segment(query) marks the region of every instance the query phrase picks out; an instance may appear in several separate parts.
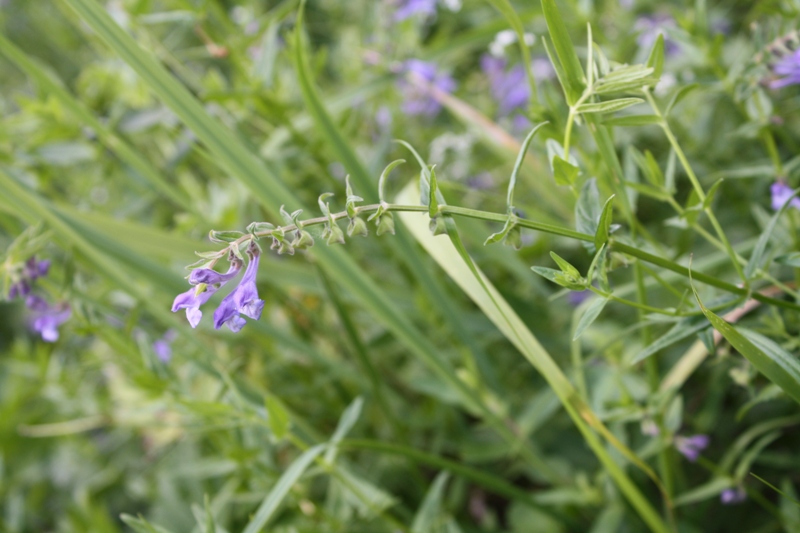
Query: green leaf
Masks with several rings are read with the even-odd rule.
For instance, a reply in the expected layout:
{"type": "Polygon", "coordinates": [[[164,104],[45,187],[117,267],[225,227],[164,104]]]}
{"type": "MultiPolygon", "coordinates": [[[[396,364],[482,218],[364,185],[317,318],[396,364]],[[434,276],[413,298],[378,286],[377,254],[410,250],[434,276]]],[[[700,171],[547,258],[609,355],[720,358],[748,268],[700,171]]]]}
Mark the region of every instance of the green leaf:
{"type": "Polygon", "coordinates": [[[430,533],[441,531],[439,527],[443,520],[444,513],[442,503],[445,487],[449,476],[447,472],[441,472],[436,477],[434,481],[428,490],[422,503],[417,511],[411,526],[411,533],[430,533]]]}
{"type": "Polygon", "coordinates": [[[574,184],[580,171],[580,169],[556,155],[554,156],[552,161],[554,178],[556,183],[561,186],[570,186],[574,184]]]}
{"type": "Polygon", "coordinates": [[[580,319],[576,327],[573,340],[577,340],[582,334],[597,318],[610,299],[602,297],[592,298],[592,301],[585,310],[580,319]]]}
{"type": "Polygon", "coordinates": [[[173,533],[169,530],[160,526],[153,525],[144,519],[141,515],[137,518],[127,514],[123,514],[119,517],[124,523],[130,527],[137,533],[173,533]]]}
{"type": "Polygon", "coordinates": [[[723,491],[733,486],[732,479],[725,477],[714,477],[708,482],[684,493],[675,498],[674,502],[675,506],[692,504],[707,500],[717,496],[723,491]]]}
{"type": "Polygon", "coordinates": [[[580,291],[587,289],[587,284],[581,282],[575,278],[565,275],[563,271],[539,266],[534,266],[530,269],[537,274],[561,286],[571,290],[580,291]]]}
{"type": "Polygon", "coordinates": [[[680,320],[671,329],[637,354],[631,362],[631,365],[637,364],[660,350],[689,337],[708,327],[708,324],[699,317],[691,317],[680,320]]]}
{"type": "Polygon", "coordinates": [[[345,410],[341,416],[336,429],[333,434],[330,440],[330,449],[326,452],[325,459],[327,463],[334,463],[336,456],[338,443],[345,437],[355,424],[360,416],[363,406],[363,398],[357,397],[345,410]]]}
{"type": "Polygon", "coordinates": [[[665,53],[664,34],[659,33],[649,55],[647,62],[647,66],[653,69],[653,75],[656,79],[660,78],[663,71],[665,53]]]}
{"type": "Polygon", "coordinates": [[[579,278],[580,276],[580,271],[575,267],[557,254],[551,250],[550,254],[553,259],[558,265],[562,272],[572,277],[579,278]]]}
{"type": "Polygon", "coordinates": [[[588,103],[582,104],[576,108],[576,113],[609,113],[621,110],[640,103],[644,101],[642,98],[621,98],[597,103],[588,103]]]}
{"type": "Polygon", "coordinates": [[[542,0],[541,4],[548,29],[554,47],[564,76],[562,81],[569,106],[573,105],[580,97],[584,89],[584,75],[581,64],[563,20],[558,10],[555,0],[542,0]]]}
{"type": "Polygon", "coordinates": [[[683,86],[675,92],[667,106],[663,114],[667,117],[673,108],[691,92],[695,89],[699,87],[699,85],[695,83],[683,86]]]}
{"type": "Polygon", "coordinates": [[[526,137],[523,142],[516,158],[509,182],[507,196],[507,208],[510,209],[513,207],[513,199],[517,178],[525,159],[525,155],[535,135],[541,127],[545,126],[549,122],[542,122],[533,127],[533,128],[526,137]]]}
{"type": "Polygon", "coordinates": [[[800,363],[792,356],[771,340],[753,331],[744,330],[740,331],[705,307],[700,300],[696,290],[692,287],[699,306],[714,328],[742,355],[761,373],[774,383],[781,387],[787,394],[800,403],[800,363]]]}
{"type": "Polygon", "coordinates": [[[717,192],[724,180],[725,179],[721,178],[716,182],[714,183],[708,192],[705,199],[703,203],[703,209],[707,209],[711,207],[712,203],[717,192]]]}
{"type": "Polygon", "coordinates": [[[435,217],[438,213],[439,206],[436,198],[436,194],[438,191],[438,184],[436,178],[435,169],[435,165],[430,167],[430,178],[428,200],[427,204],[429,209],[429,215],[431,218],[435,217]]]}
{"type": "Polygon", "coordinates": [[[631,126],[640,126],[660,124],[662,120],[658,115],[624,115],[622,116],[618,116],[605,118],[600,122],[607,126],[620,126],[624,127],[631,126]]]}
{"type": "Polygon", "coordinates": [[[269,427],[276,439],[281,440],[288,435],[290,424],[290,418],[282,403],[272,395],[268,395],[265,399],[265,406],[267,411],[269,427]]]}
{"type": "Polygon", "coordinates": [[[739,481],[742,481],[747,475],[753,463],[767,446],[781,436],[782,432],[780,431],[774,431],[765,435],[755,443],[747,452],[743,454],[741,459],[734,472],[734,478],[739,481]]]}
{"type": "MultiPolygon", "coordinates": [[[[406,162],[404,159],[400,159],[393,161],[388,165],[384,169],[379,178],[378,185],[378,195],[381,202],[385,201],[385,183],[389,175],[393,169],[402,164],[406,162]]],[[[425,199],[427,202],[427,197],[425,199]]]]}
{"type": "Polygon", "coordinates": [[[263,501],[250,521],[242,531],[246,533],[260,533],[273,517],[281,503],[294,485],[301,477],[314,460],[327,448],[327,444],[320,444],[310,448],[301,454],[285,471],[263,501]]]}
{"type": "Polygon", "coordinates": [[[777,223],[781,216],[790,205],[792,200],[800,193],[800,189],[796,189],[786,201],[782,207],[772,216],[757,242],[745,267],[744,272],[746,278],[750,280],[757,270],[761,267],[762,259],[777,223]]]}
{"type": "Polygon", "coordinates": [[[787,265],[793,267],[800,267],[800,252],[792,252],[787,254],[781,255],[775,258],[774,261],[778,263],[787,265]]]}
{"type": "Polygon", "coordinates": [[[594,244],[597,249],[608,242],[611,229],[611,224],[613,213],[613,203],[614,195],[611,195],[606,201],[603,207],[596,230],[594,244]]]}
{"type": "MultiPolygon", "coordinates": [[[[584,183],[575,206],[575,213],[576,227],[577,231],[590,235],[596,235],[598,230],[598,222],[603,212],[600,202],[599,192],[595,178],[591,178],[584,183]]],[[[586,244],[591,247],[591,242],[586,244]]]]}

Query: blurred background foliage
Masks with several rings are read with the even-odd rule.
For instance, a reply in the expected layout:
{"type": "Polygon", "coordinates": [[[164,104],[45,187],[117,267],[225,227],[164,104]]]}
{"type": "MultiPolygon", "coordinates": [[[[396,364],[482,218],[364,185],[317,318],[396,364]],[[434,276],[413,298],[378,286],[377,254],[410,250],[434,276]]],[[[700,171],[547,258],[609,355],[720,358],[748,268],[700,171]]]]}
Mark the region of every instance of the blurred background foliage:
{"type": "MultiPolygon", "coordinates": [[[[265,532],[363,531],[478,532],[646,531],[647,527],[600,465],[545,381],[398,222],[397,235],[349,239],[343,253],[359,267],[350,285],[332,277],[317,249],[290,257],[264,252],[258,283],[265,314],[238,334],[211,329],[208,316],[196,331],[168,310],[195,252],[217,249],[206,237],[210,229],[242,230],[252,221],[280,222],[278,214],[234,172],[70,6],[81,1],[7,0],[0,2],[0,172],[0,242],[6,267],[34,256],[53,260],[37,290],[73,309],[57,343],[47,343],[26,328],[26,309],[20,301],[0,302],[0,532],[32,531],[258,531],[251,520],[262,504],[277,501],[265,532]],[[433,352],[522,443],[514,447],[419,357],[412,346],[415,337],[426,340],[433,352]],[[279,494],[275,489],[306,449],[330,438],[339,426],[340,452],[318,457],[279,494]],[[379,288],[392,310],[378,314],[353,287],[368,281],[379,288]],[[399,336],[393,316],[404,316],[412,333],[399,336]]],[[[504,213],[506,185],[521,141],[535,119],[551,121],[533,144],[517,185],[515,206],[528,218],[573,227],[574,194],[553,182],[544,140],[562,138],[568,109],[541,44],[548,30],[538,2],[510,2],[533,39],[530,45],[542,108],[533,110],[527,97],[507,114],[482,60],[509,23],[491,1],[434,1],[434,13],[420,12],[398,21],[397,11],[414,2],[310,0],[305,8],[305,50],[311,76],[328,115],[375,185],[354,191],[373,204],[378,176],[390,161],[408,159],[388,179],[389,198],[419,176],[410,154],[392,139],[407,140],[433,165],[449,204],[504,213]],[[404,76],[410,59],[429,61],[456,82],[434,113],[412,114],[403,109],[414,90],[404,76]]],[[[722,341],[672,395],[652,386],[642,365],[630,363],[647,345],[673,325],[612,303],[578,341],[572,341],[577,302],[529,270],[532,265],[553,266],[547,252],[554,250],[585,272],[593,258],[577,241],[525,231],[521,250],[482,243],[500,225],[458,220],[467,251],[569,377],[584,376],[588,403],[618,439],[651,464],[662,460],[671,473],[674,508],[663,520],[679,531],[800,531],[800,509],[791,501],[800,471],[797,406],[722,341]],[[695,463],[679,454],[680,439],[701,434],[711,442],[695,463]],[[723,509],[720,493],[746,490],[745,500],[723,509]],[[751,470],[783,491],[784,496],[748,475],[751,470]]],[[[658,29],[669,41],[664,74],[654,93],[663,106],[683,86],[698,84],[677,106],[669,121],[706,189],[724,176],[714,209],[731,242],[746,258],[771,216],[769,187],[778,177],[797,187],[800,94],[794,87],[771,91],[765,46],[796,28],[800,4],[790,0],[569,0],[558,4],[583,60],[587,21],[606,56],[621,63],[645,62],[658,29]],[[763,133],[776,139],[772,159],[763,133]]],[[[299,2],[251,0],[85,0],[103,7],[113,20],[197,99],[225,137],[252,153],[306,207],[329,190],[336,211],[344,207],[345,174],[359,174],[326,132],[298,77],[294,34],[299,2]]],[[[644,249],[684,261],[692,253],[698,270],[736,282],[726,255],[707,243],[664,202],[629,189],[639,222],[653,237],[644,249]]],[[[628,180],[639,180],[631,147],[650,151],[663,170],[675,165],[668,141],[656,126],[613,129],[628,180]]],[[[797,353],[798,313],[762,305],[739,322],[797,353]]],[[[662,379],[687,352],[714,345],[699,328],[659,351],[656,369],[662,379]]],[[[608,173],[585,127],[574,132],[585,177],[608,173]]],[[[798,212],[790,209],[775,229],[773,256],[796,249],[798,212]]],[[[610,446],[611,453],[660,512],[662,504],[657,487],[610,446]]],[[[648,303],[664,308],[676,305],[676,296],[652,283],[648,303]]],[[[633,294],[631,265],[617,264],[611,283],[633,294]]],[[[678,169],[675,199],[691,206],[691,186],[678,169]]],[[[522,60],[513,43],[499,53],[511,68],[522,60]]],[[[688,283],[661,273],[687,299],[688,283]]],[[[772,275],[791,281],[795,269],[779,265],[772,275]]],[[[704,302],[719,295],[702,285],[704,302]]]]}

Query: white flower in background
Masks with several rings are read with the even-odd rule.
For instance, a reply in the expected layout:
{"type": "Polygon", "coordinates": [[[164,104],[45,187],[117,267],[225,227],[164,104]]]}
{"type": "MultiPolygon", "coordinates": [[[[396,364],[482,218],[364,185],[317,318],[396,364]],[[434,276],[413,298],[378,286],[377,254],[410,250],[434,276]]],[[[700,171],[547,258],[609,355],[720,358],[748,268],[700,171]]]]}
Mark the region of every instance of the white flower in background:
{"type": "MultiPolygon", "coordinates": [[[[489,51],[493,56],[500,57],[504,55],[506,47],[517,42],[517,34],[512,30],[504,30],[496,34],[496,35],[489,47],[489,51]]],[[[535,36],[529,32],[524,34],[524,41],[527,46],[532,46],[535,41],[535,36]]]]}

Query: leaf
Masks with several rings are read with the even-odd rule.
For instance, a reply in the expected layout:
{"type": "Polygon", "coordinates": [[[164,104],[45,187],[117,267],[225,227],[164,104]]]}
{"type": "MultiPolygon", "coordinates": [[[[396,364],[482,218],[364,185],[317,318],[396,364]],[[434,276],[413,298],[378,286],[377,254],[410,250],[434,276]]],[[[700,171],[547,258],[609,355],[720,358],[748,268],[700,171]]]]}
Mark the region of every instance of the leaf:
{"type": "Polygon", "coordinates": [[[515,187],[519,172],[524,162],[526,153],[535,135],[541,127],[545,126],[549,122],[542,122],[533,127],[524,140],[518,153],[511,175],[509,182],[507,196],[507,208],[511,209],[513,206],[513,199],[515,187]]]}
{"type": "Polygon", "coordinates": [[[734,475],[735,479],[742,480],[745,478],[753,463],[767,446],[781,436],[781,431],[774,431],[765,435],[755,443],[753,445],[747,452],[743,454],[741,459],[735,470],[734,475]]]}
{"type": "Polygon", "coordinates": [[[614,195],[611,195],[606,201],[603,207],[596,230],[594,243],[596,248],[598,249],[603,245],[608,243],[611,228],[611,224],[613,213],[613,203],[614,195]]]}
{"type": "Polygon", "coordinates": [[[310,448],[301,454],[285,471],[262,502],[253,517],[244,529],[242,533],[260,533],[272,518],[279,506],[293,486],[301,477],[314,460],[327,448],[327,444],[320,444],[310,448]]]}
{"type": "Polygon", "coordinates": [[[363,406],[363,398],[357,397],[345,410],[341,416],[336,429],[330,440],[330,449],[326,452],[325,459],[327,463],[334,463],[336,456],[338,443],[343,439],[356,423],[361,413],[363,406]]]}
{"type": "Polygon", "coordinates": [[[137,533],[172,533],[171,531],[160,526],[153,525],[144,519],[141,515],[137,518],[127,514],[121,514],[120,519],[137,533]]]}
{"type": "Polygon", "coordinates": [[[624,127],[629,126],[640,126],[660,124],[662,120],[658,115],[624,115],[622,116],[610,117],[602,119],[601,123],[607,126],[620,126],[624,127]]]}
{"type": "Polygon", "coordinates": [[[411,526],[411,533],[432,533],[441,531],[440,526],[446,517],[442,507],[442,502],[445,486],[449,476],[447,472],[441,472],[436,477],[434,481],[428,490],[422,503],[417,511],[411,526]]]}
{"type": "Polygon", "coordinates": [[[577,340],[582,334],[597,318],[610,299],[602,297],[593,298],[593,299],[582,315],[576,327],[573,340],[577,340]]]}
{"type": "Polygon", "coordinates": [[[796,189],[792,194],[784,203],[784,204],[771,218],[769,222],[759,238],[744,269],[744,274],[747,279],[751,279],[755,272],[760,268],[763,256],[778,221],[783,213],[790,205],[792,200],[800,193],[800,189],[796,189]]]}
{"type": "Polygon", "coordinates": [[[630,365],[635,365],[664,348],[689,337],[708,327],[708,324],[699,317],[689,317],[681,320],[672,327],[668,332],[648,346],[633,358],[630,365]]]}
{"type": "Polygon", "coordinates": [[[707,500],[717,496],[723,491],[731,487],[733,483],[731,479],[726,477],[715,477],[708,482],[693,489],[688,491],[681,495],[675,498],[674,502],[675,506],[692,504],[707,500]]]}
{"type": "Polygon", "coordinates": [[[290,419],[288,414],[280,401],[272,395],[268,395],[265,399],[265,405],[268,415],[268,419],[269,427],[276,439],[281,440],[288,434],[290,425],[290,419]]]}
{"type": "Polygon", "coordinates": [[[579,278],[580,274],[579,270],[567,261],[551,250],[550,254],[553,259],[558,265],[565,274],[572,277],[579,278]]]}
{"type": "Polygon", "coordinates": [[[608,113],[617,111],[643,102],[644,100],[640,98],[620,98],[603,102],[582,104],[576,108],[576,113],[608,113]]]}
{"type": "Polygon", "coordinates": [[[564,160],[560,156],[556,155],[552,161],[554,178],[557,185],[564,186],[570,186],[574,184],[580,170],[579,168],[564,160]]]}
{"type": "Polygon", "coordinates": [[[573,105],[579,98],[584,89],[584,75],[581,64],[563,20],[558,10],[555,0],[542,0],[541,4],[548,29],[554,47],[564,76],[562,81],[569,106],[573,105]]]}
{"type": "Polygon", "coordinates": [[[663,33],[659,33],[652,48],[647,61],[647,66],[653,69],[653,75],[657,80],[661,77],[663,70],[665,55],[665,46],[663,33]]]}
{"type": "Polygon", "coordinates": [[[792,252],[787,254],[781,255],[775,258],[774,261],[778,263],[787,265],[793,267],[800,267],[800,252],[792,252]]]}
{"type": "Polygon", "coordinates": [[[682,86],[673,96],[664,111],[664,116],[667,116],[676,105],[682,100],[691,92],[695,89],[699,87],[699,85],[695,83],[690,84],[682,86]]]}
{"type": "Polygon", "coordinates": [[[718,190],[722,184],[725,179],[721,178],[716,182],[714,183],[708,192],[705,199],[703,203],[703,209],[707,209],[710,208],[716,194],[718,190]]]}
{"type": "Polygon", "coordinates": [[[787,394],[800,404],[800,363],[792,356],[771,340],[753,331],[745,330],[740,331],[705,307],[700,300],[696,289],[692,286],[695,297],[703,313],[717,331],[743,356],[761,373],[774,383],[781,387],[787,394]]]}
{"type": "MultiPolygon", "coordinates": [[[[575,213],[576,227],[577,231],[590,235],[596,235],[598,230],[598,222],[602,214],[603,210],[600,203],[599,192],[595,178],[591,178],[584,183],[575,206],[575,213]]],[[[584,243],[585,246],[593,251],[593,243],[584,243]]]]}

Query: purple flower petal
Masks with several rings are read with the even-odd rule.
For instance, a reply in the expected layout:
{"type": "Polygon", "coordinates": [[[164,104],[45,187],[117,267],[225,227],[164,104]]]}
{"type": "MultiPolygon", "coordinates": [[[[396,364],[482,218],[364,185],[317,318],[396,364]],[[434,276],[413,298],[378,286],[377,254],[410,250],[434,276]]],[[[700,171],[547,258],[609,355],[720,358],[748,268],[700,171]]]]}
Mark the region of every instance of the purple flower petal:
{"type": "Polygon", "coordinates": [[[230,263],[228,272],[224,274],[219,273],[210,269],[196,269],[190,276],[190,282],[198,285],[175,297],[172,307],[172,312],[176,312],[181,309],[186,309],[186,315],[191,327],[196,328],[202,317],[202,312],[199,308],[208,301],[215,292],[231,279],[237,275],[241,268],[241,261],[235,260],[230,263]]]}
{"type": "Polygon", "coordinates": [[[397,9],[394,14],[394,20],[398,22],[409,18],[417,14],[422,14],[427,17],[435,14],[436,10],[436,0],[401,0],[397,9]]]}
{"type": "Polygon", "coordinates": [[[430,93],[429,86],[449,94],[456,89],[456,83],[449,75],[440,73],[434,63],[413,59],[406,62],[403,69],[412,79],[402,79],[398,81],[398,87],[403,92],[404,98],[402,109],[408,115],[423,115],[433,117],[441,110],[441,105],[430,93]],[[415,81],[416,76],[422,83],[415,81]]]}
{"type": "Polygon", "coordinates": [[[690,461],[694,462],[699,458],[700,452],[708,446],[710,442],[710,438],[706,435],[702,434],[698,434],[690,437],[684,437],[678,436],[675,440],[675,448],[690,461]]]}
{"type": "Polygon", "coordinates": [[[726,489],[720,494],[720,498],[721,502],[725,505],[731,505],[742,502],[746,499],[746,493],[742,487],[735,488],[726,489]]]}
{"type": "Polygon", "coordinates": [[[238,332],[247,323],[240,315],[244,315],[255,320],[260,319],[264,305],[263,300],[259,299],[256,284],[256,278],[258,270],[260,255],[257,248],[253,247],[248,252],[250,259],[244,275],[237,288],[224,299],[214,314],[214,327],[219,330],[223,324],[227,325],[231,331],[238,332]]]}
{"type": "Polygon", "coordinates": [[[33,330],[41,335],[43,340],[47,342],[55,342],[59,337],[58,327],[69,319],[71,315],[71,310],[69,306],[66,302],[52,306],[40,297],[30,294],[26,300],[26,305],[31,312],[30,325],[33,330]]]}
{"type": "MultiPolygon", "coordinates": [[[[793,190],[784,183],[779,181],[772,184],[770,189],[771,193],[771,205],[774,211],[780,210],[793,194],[793,190]]],[[[791,201],[790,206],[796,209],[800,209],[800,198],[794,197],[791,201]]]]}

